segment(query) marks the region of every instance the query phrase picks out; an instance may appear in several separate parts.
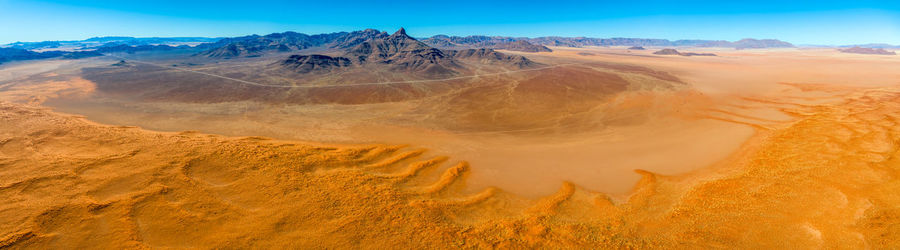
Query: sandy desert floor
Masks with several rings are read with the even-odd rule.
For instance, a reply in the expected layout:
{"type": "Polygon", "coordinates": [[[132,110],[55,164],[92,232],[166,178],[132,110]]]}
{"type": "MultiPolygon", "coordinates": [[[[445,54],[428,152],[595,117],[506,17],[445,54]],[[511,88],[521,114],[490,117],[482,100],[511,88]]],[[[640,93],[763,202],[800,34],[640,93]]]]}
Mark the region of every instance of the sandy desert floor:
{"type": "Polygon", "coordinates": [[[401,244],[413,247],[578,247],[605,246],[611,248],[665,247],[816,248],[895,248],[900,246],[900,212],[897,114],[900,109],[900,71],[895,57],[838,54],[831,50],[711,51],[719,57],[654,57],[647,51],[627,51],[621,48],[555,48],[555,52],[529,56],[543,62],[623,63],[652,68],[681,78],[689,87],[673,91],[639,90],[618,96],[601,111],[578,117],[619,115],[625,118],[596,130],[569,134],[557,127],[528,131],[463,132],[407,123],[411,102],[358,105],[268,105],[244,102],[208,104],[78,102],[92,97],[94,83],[70,75],[79,71],[68,62],[56,61],[3,66],[0,85],[0,195],[0,247],[26,248],[159,247],[388,247],[401,244]]]}

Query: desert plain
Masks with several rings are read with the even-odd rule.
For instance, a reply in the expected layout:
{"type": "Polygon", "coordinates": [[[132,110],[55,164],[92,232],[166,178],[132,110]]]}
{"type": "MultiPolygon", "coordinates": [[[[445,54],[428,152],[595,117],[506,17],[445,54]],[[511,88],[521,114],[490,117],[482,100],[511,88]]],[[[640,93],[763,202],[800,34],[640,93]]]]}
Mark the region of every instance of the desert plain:
{"type": "Polygon", "coordinates": [[[268,85],[285,80],[263,74],[268,64],[256,59],[193,63],[160,57],[107,56],[75,60],[23,61],[0,66],[0,248],[388,248],[397,244],[417,248],[562,248],[585,247],[624,248],[900,248],[900,164],[899,159],[900,59],[895,56],[848,54],[825,48],[754,49],[748,50],[693,48],[689,51],[716,53],[717,57],[653,55],[651,50],[630,50],[624,47],[551,47],[552,52],[502,52],[523,55],[541,65],[527,70],[476,68],[462,77],[433,80],[411,80],[383,74],[379,80],[328,84],[329,78],[309,84],[268,85]],[[123,60],[127,67],[113,65],[123,60]]]}

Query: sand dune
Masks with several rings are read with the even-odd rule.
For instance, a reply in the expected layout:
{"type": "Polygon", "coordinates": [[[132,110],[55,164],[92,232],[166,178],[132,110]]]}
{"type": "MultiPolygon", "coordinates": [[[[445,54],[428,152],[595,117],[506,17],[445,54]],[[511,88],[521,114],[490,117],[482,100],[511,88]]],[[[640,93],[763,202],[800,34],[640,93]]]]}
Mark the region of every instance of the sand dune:
{"type": "Polygon", "coordinates": [[[0,71],[0,248],[387,248],[399,245],[408,247],[549,248],[595,247],[622,248],[898,248],[898,153],[900,94],[893,58],[868,58],[829,51],[715,51],[717,58],[658,58],[620,48],[558,49],[534,59],[546,63],[580,60],[580,66],[555,69],[545,75],[516,75],[485,84],[423,91],[428,94],[405,101],[358,104],[277,104],[248,101],[200,103],[113,98],[94,82],[81,77],[81,69],[107,63],[103,59],[4,66],[0,71]],[[589,72],[590,79],[568,82],[564,76],[589,72]]]}
{"type": "Polygon", "coordinates": [[[412,247],[446,246],[497,247],[683,247],[687,246],[767,248],[776,247],[896,247],[899,198],[892,194],[898,184],[896,133],[899,89],[864,89],[839,93],[847,97],[843,105],[810,105],[784,110],[798,119],[778,129],[762,131],[727,162],[708,172],[669,176],[640,171],[644,177],[624,201],[565,182],[557,193],[538,200],[524,199],[495,188],[470,193],[462,192],[468,171],[479,168],[452,158],[422,158],[418,148],[382,145],[320,145],[249,137],[235,138],[193,133],[157,133],[133,128],[98,125],[35,107],[3,103],[0,112],[3,118],[0,185],[3,198],[0,246],[17,248],[150,247],[388,247],[400,244],[412,247]]]}

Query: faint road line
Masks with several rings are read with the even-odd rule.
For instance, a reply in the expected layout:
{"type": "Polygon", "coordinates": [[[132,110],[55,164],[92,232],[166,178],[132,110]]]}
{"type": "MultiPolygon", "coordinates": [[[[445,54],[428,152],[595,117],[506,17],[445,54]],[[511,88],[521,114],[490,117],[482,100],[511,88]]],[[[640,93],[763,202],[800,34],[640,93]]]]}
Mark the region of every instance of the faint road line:
{"type": "Polygon", "coordinates": [[[250,85],[266,87],[281,88],[316,88],[339,87],[355,86],[378,85],[400,84],[407,83],[418,83],[437,82],[473,78],[488,76],[508,74],[549,69],[564,66],[578,64],[574,63],[559,64],[535,68],[529,69],[516,70],[482,74],[455,77],[439,79],[411,80],[405,81],[380,82],[360,83],[320,86],[274,85],[255,82],[219,75],[193,70],[147,62],[130,59],[112,55],[105,55],[122,60],[140,63],[159,67],[172,69],[185,72],[190,72],[215,77],[234,81],[250,85]]]}

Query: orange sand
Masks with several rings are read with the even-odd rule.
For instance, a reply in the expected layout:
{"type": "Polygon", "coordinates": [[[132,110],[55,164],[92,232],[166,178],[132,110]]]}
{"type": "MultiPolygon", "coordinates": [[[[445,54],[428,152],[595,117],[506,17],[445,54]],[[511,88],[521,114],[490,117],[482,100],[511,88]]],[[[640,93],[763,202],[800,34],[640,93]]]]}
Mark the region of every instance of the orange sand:
{"type": "Polygon", "coordinates": [[[774,130],[763,130],[726,163],[706,172],[669,177],[642,171],[643,179],[622,203],[565,182],[558,193],[539,200],[526,200],[493,188],[474,193],[459,193],[469,170],[476,167],[444,158],[418,158],[418,151],[394,146],[319,146],[252,138],[232,138],[192,133],[155,133],[132,128],[97,125],[37,108],[3,103],[0,109],[3,125],[0,129],[0,197],[4,197],[0,207],[0,246],[16,248],[157,247],[351,247],[384,248],[400,245],[407,247],[582,247],[635,248],[639,247],[842,248],[897,248],[900,235],[900,206],[897,153],[900,89],[871,89],[840,93],[848,98],[840,105],[812,105],[786,110],[798,119],[774,130]]]}
{"type": "MultiPolygon", "coordinates": [[[[620,103],[625,107],[664,107],[664,116],[650,116],[651,123],[618,125],[612,136],[594,135],[615,146],[615,138],[648,138],[618,145],[629,149],[587,147],[583,152],[563,156],[576,159],[594,151],[613,156],[648,150],[653,151],[614,163],[645,163],[650,171],[636,170],[641,180],[626,192],[597,192],[591,178],[553,177],[554,172],[514,168],[530,161],[521,155],[552,155],[585,146],[584,142],[548,137],[530,137],[551,142],[542,146],[498,147],[479,160],[467,162],[467,154],[446,154],[447,149],[420,149],[444,144],[419,143],[410,137],[413,146],[333,144],[273,140],[260,137],[226,137],[193,132],[170,133],[152,132],[133,127],[98,125],[82,118],[52,112],[39,105],[49,98],[83,98],[92,85],[77,81],[39,81],[33,85],[3,83],[0,102],[0,248],[324,248],[448,248],[453,247],[504,248],[542,247],[549,248],[900,248],[900,179],[900,125],[900,92],[889,59],[836,55],[823,51],[719,52],[721,58],[691,58],[639,59],[614,49],[590,49],[592,56],[578,55],[583,49],[558,49],[555,55],[641,63],[672,72],[691,83],[696,92],[645,99],[635,95],[620,103]],[[544,175],[572,182],[557,181],[556,193],[534,198],[484,183],[485,168],[508,181],[544,175]],[[718,157],[705,158],[702,151],[710,146],[680,146],[679,142],[702,142],[720,131],[733,147],[716,148],[718,157]],[[649,105],[655,103],[681,103],[673,100],[684,100],[685,105],[649,105]],[[688,161],[702,166],[673,167],[688,161]]],[[[523,141],[512,137],[475,134],[432,141],[457,143],[461,138],[491,145],[514,145],[523,141]]],[[[560,160],[556,172],[579,175],[580,163],[560,160]]]]}

